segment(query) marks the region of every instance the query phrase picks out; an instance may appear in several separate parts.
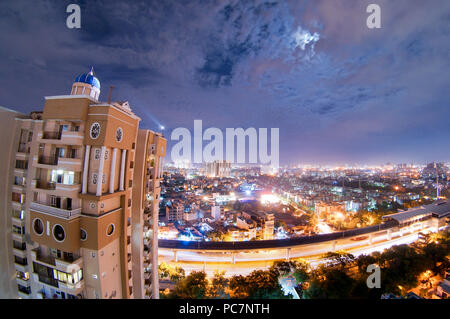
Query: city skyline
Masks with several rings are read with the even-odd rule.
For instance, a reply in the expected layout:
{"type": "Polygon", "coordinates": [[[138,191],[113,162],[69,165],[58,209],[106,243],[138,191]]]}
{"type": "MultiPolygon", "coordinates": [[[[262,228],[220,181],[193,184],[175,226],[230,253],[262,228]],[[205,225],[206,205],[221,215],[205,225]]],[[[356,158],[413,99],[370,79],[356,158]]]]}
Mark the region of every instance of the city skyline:
{"type": "Polygon", "coordinates": [[[69,76],[86,72],[92,65],[104,88],[100,100],[107,100],[109,86],[114,85],[113,100],[128,100],[141,119],[143,127],[156,130],[163,124],[171,149],[170,132],[177,127],[192,128],[194,119],[202,119],[206,127],[280,127],[280,164],[313,163],[322,164],[365,163],[370,164],[448,161],[450,151],[444,146],[450,135],[446,119],[450,116],[448,86],[450,78],[448,74],[449,30],[447,12],[450,5],[447,0],[431,6],[419,1],[377,1],[382,10],[382,29],[368,29],[366,8],[370,1],[363,1],[350,5],[344,1],[248,2],[229,1],[201,3],[193,0],[190,4],[151,2],[138,4],[115,1],[78,2],[81,8],[81,29],[68,29],[66,25],[68,0],[50,6],[48,1],[34,2],[17,1],[1,3],[2,20],[0,79],[1,105],[24,113],[40,109],[44,103],[43,96],[67,92],[73,79],[69,76]]]}

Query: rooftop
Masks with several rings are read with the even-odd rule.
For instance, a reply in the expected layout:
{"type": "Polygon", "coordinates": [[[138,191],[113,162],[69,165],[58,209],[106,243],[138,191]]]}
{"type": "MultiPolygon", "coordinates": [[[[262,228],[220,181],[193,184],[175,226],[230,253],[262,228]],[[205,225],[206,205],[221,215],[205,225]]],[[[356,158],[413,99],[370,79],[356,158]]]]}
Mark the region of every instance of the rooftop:
{"type": "Polygon", "coordinates": [[[431,204],[408,210],[409,211],[402,211],[398,213],[383,216],[383,220],[390,219],[396,220],[400,223],[422,218],[428,216],[434,216],[440,218],[450,215],[450,202],[440,200],[431,204]]]}

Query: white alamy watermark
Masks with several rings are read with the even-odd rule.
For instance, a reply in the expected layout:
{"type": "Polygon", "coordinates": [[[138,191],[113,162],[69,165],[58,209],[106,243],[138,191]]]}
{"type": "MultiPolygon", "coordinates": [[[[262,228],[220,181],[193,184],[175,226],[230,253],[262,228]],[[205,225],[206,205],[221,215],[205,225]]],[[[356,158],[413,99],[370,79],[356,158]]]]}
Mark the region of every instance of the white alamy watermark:
{"type": "Polygon", "coordinates": [[[255,163],[267,164],[275,168],[279,168],[279,128],[270,128],[270,153],[269,155],[268,134],[268,128],[262,128],[256,129],[252,127],[246,129],[240,128],[225,128],[225,135],[221,129],[213,127],[208,128],[203,132],[202,120],[194,120],[194,134],[193,139],[189,129],[180,127],[173,130],[170,137],[172,141],[179,141],[172,147],[171,154],[172,161],[191,161],[194,163],[212,162],[225,160],[231,163],[238,163],[242,164],[246,163],[257,164],[255,163]],[[209,142],[203,147],[204,141],[209,142]],[[193,162],[192,159],[192,148],[193,150],[193,162]]]}
{"type": "Polygon", "coordinates": [[[72,29],[76,28],[77,29],[81,28],[81,9],[79,5],[75,4],[69,4],[66,9],[66,13],[70,13],[66,20],[66,24],[67,28],[72,29]]]}
{"type": "Polygon", "coordinates": [[[366,12],[371,14],[368,17],[366,21],[367,27],[370,29],[377,29],[381,28],[381,7],[377,4],[371,4],[366,8],[366,12]]]}
{"type": "Polygon", "coordinates": [[[367,268],[367,273],[370,273],[366,281],[367,287],[370,289],[377,288],[381,288],[381,270],[379,266],[375,264],[369,264],[367,268]]]}

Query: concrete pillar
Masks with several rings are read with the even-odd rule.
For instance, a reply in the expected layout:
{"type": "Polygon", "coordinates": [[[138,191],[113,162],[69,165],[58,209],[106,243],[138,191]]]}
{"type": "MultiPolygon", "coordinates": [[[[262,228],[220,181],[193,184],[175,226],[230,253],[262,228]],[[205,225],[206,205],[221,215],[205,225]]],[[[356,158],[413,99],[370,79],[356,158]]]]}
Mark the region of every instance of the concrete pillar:
{"type": "Polygon", "coordinates": [[[113,150],[111,166],[110,175],[109,193],[114,193],[115,172],[115,171],[117,152],[117,148],[114,148],[113,150]]]}
{"type": "Polygon", "coordinates": [[[335,241],[337,240],[333,241],[332,247],[332,251],[335,252],[336,250],[337,241],[335,241]]]}
{"type": "Polygon", "coordinates": [[[289,261],[290,259],[290,252],[291,248],[287,248],[286,253],[286,260],[289,261]]]}
{"type": "Polygon", "coordinates": [[[124,176],[125,172],[126,158],[126,150],[122,150],[121,168],[120,173],[120,181],[119,190],[122,191],[124,190],[124,176]]]}
{"type": "Polygon", "coordinates": [[[368,241],[369,245],[372,245],[373,243],[373,234],[370,234],[369,237],[368,241]]]}
{"type": "Polygon", "coordinates": [[[235,264],[235,253],[234,252],[230,253],[232,254],[232,264],[235,264]]]}
{"type": "Polygon", "coordinates": [[[104,146],[101,147],[100,159],[98,175],[97,181],[97,185],[96,196],[101,196],[102,194],[103,174],[105,157],[106,147],[104,146]]]}
{"type": "Polygon", "coordinates": [[[84,165],[83,169],[82,184],[82,194],[86,194],[87,193],[88,179],[89,163],[90,151],[91,147],[90,145],[86,145],[85,154],[84,165]]]}
{"type": "Polygon", "coordinates": [[[387,240],[390,240],[388,241],[392,240],[392,231],[393,230],[389,229],[387,231],[387,240]]]}
{"type": "Polygon", "coordinates": [[[175,262],[178,262],[177,253],[176,249],[175,251],[174,249],[174,258],[175,262]]]}

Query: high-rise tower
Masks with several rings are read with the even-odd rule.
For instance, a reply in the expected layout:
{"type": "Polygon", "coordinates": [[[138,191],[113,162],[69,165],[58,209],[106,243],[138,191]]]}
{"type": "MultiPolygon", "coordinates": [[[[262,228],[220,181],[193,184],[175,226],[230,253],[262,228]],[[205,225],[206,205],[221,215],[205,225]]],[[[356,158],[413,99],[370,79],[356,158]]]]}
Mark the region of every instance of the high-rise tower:
{"type": "MultiPolygon", "coordinates": [[[[150,131],[139,131],[139,118],[132,112],[128,102],[103,103],[99,101],[100,83],[92,71],[77,77],[73,85],[71,95],[46,97],[43,113],[35,113],[33,118],[22,119],[16,116],[17,127],[11,142],[13,153],[8,164],[11,198],[4,214],[12,214],[12,222],[17,228],[13,228],[11,248],[17,277],[16,284],[20,298],[143,298],[147,295],[157,297],[157,293],[145,294],[146,286],[154,285],[154,278],[148,274],[150,262],[145,269],[146,256],[157,251],[157,241],[145,247],[146,235],[152,227],[157,227],[157,222],[146,223],[145,214],[157,209],[161,157],[165,154],[166,141],[159,135],[150,131]],[[141,165],[152,172],[151,176],[143,175],[141,165]],[[142,267],[132,267],[135,261],[142,261],[142,267]],[[138,139],[138,133],[148,136],[146,140],[138,139]],[[146,195],[134,200],[133,193],[146,195]],[[133,240],[142,235],[142,241],[133,240]],[[133,204],[144,208],[134,209],[133,204]],[[141,216],[132,215],[132,211],[141,216]]],[[[157,254],[151,262],[153,269],[157,261],[157,254]]]]}

